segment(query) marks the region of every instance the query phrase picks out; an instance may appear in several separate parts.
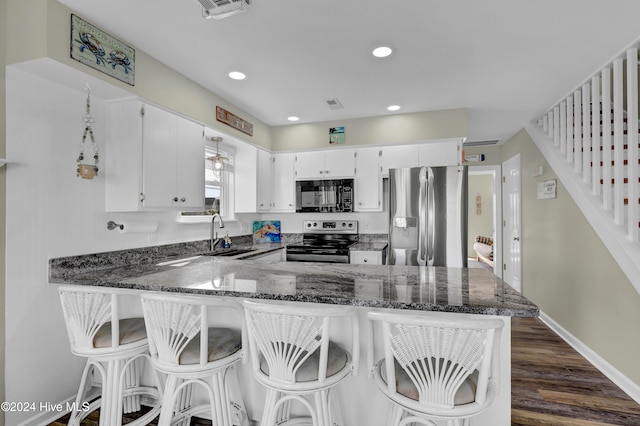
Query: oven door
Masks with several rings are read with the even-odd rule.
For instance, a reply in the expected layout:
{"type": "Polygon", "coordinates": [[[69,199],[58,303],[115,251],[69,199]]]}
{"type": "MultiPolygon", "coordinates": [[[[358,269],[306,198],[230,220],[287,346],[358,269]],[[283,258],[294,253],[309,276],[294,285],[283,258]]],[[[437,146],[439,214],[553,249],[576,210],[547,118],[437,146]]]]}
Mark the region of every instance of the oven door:
{"type": "Polygon", "coordinates": [[[287,261],[310,262],[342,263],[349,263],[349,253],[348,249],[337,249],[315,248],[307,246],[288,246],[286,250],[287,257],[287,261]]]}

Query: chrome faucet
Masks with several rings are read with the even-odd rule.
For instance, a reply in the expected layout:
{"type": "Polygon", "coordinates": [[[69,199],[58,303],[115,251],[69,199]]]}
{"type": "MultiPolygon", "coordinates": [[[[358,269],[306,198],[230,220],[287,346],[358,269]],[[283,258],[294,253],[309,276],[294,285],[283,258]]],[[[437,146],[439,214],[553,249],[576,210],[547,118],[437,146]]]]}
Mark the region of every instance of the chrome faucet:
{"type": "Polygon", "coordinates": [[[214,251],[216,246],[219,242],[221,238],[217,238],[217,234],[215,232],[215,222],[216,216],[219,220],[220,228],[224,228],[224,223],[221,217],[218,213],[215,213],[212,218],[211,222],[210,231],[210,251],[214,251]]]}

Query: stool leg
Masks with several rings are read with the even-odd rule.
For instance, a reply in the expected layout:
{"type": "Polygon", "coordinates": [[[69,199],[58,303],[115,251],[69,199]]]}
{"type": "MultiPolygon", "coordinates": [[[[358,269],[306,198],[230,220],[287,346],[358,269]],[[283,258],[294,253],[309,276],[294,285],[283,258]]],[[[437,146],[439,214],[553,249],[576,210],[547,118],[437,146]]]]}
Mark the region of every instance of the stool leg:
{"type": "Polygon", "coordinates": [[[81,379],[74,405],[74,410],[72,411],[68,425],[71,426],[79,426],[81,417],[81,413],[80,409],[82,405],[86,391],[86,386],[89,372],[92,366],[92,363],[88,358],[81,377],[81,379]]]}
{"type": "Polygon", "coordinates": [[[329,407],[329,414],[330,422],[331,426],[344,426],[344,422],[342,416],[341,407],[338,402],[337,393],[337,389],[332,388],[328,390],[329,396],[329,402],[328,400],[329,407]]]}
{"type": "Polygon", "coordinates": [[[103,378],[101,404],[99,424],[101,426],[121,426],[122,422],[122,417],[118,413],[120,405],[120,399],[122,396],[118,385],[119,379],[119,372],[121,364],[120,360],[105,361],[106,367],[106,374],[103,378]]]}
{"type": "MultiPolygon", "coordinates": [[[[278,422],[283,419],[279,416],[283,413],[281,413],[281,407],[276,409],[275,405],[277,400],[279,399],[279,392],[272,389],[268,389],[267,392],[263,414],[260,426],[268,426],[276,424],[276,414],[278,414],[278,422]]],[[[288,415],[286,418],[288,419],[288,415]]]]}
{"type": "Polygon", "coordinates": [[[176,390],[179,380],[176,376],[168,375],[165,385],[164,393],[161,406],[160,416],[158,422],[158,426],[170,426],[173,417],[177,402],[176,399],[176,390]]]}

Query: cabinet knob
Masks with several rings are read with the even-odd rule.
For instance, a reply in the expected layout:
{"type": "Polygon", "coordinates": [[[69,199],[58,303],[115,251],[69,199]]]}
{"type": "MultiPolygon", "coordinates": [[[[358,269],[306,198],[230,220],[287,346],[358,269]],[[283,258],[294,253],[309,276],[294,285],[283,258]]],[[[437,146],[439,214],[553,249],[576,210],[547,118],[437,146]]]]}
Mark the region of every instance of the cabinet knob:
{"type": "Polygon", "coordinates": [[[178,197],[177,196],[173,198],[174,203],[175,202],[178,202],[178,197]]]}
{"type": "Polygon", "coordinates": [[[366,259],[363,259],[363,262],[366,263],[368,262],[368,259],[364,258],[366,259]]]}
{"type": "Polygon", "coordinates": [[[184,203],[185,201],[186,203],[186,198],[184,197],[183,197],[179,200],[184,203]]]}
{"type": "Polygon", "coordinates": [[[289,207],[293,207],[293,204],[289,204],[289,207]]]}
{"type": "Polygon", "coordinates": [[[330,171],[329,170],[325,170],[325,174],[329,174],[330,171]]]}
{"type": "Polygon", "coordinates": [[[321,170],[320,169],[319,174],[323,174],[323,171],[321,170]]]}

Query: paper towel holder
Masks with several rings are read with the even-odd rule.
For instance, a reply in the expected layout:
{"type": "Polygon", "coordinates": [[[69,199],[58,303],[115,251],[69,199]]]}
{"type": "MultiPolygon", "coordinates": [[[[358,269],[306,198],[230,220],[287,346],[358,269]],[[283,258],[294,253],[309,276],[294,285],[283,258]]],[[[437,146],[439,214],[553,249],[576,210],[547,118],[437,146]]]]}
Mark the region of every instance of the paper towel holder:
{"type": "Polygon", "coordinates": [[[124,230],[124,224],[119,224],[113,221],[109,221],[107,224],[107,229],[110,230],[118,229],[119,228],[120,230],[124,230]]]}

